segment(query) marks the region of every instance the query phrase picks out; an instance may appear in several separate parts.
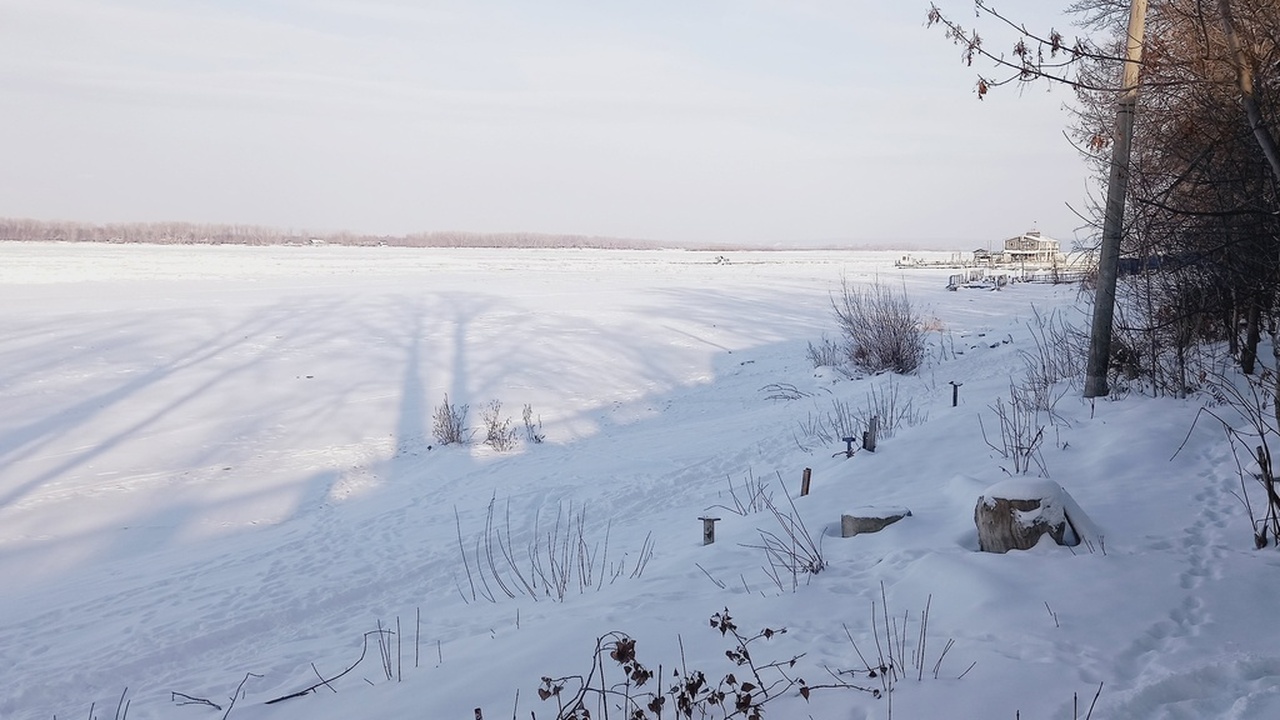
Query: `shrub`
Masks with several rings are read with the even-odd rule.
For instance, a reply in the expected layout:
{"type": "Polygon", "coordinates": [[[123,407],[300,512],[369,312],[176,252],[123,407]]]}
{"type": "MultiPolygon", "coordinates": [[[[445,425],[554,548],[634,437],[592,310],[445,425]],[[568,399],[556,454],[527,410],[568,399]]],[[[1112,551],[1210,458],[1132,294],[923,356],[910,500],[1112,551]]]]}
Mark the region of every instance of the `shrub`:
{"type": "Polygon", "coordinates": [[[496,451],[503,452],[513,449],[516,445],[517,429],[511,426],[511,417],[504,417],[501,412],[502,404],[500,400],[493,400],[485,406],[482,415],[482,421],[484,425],[486,434],[484,442],[496,451]]]}
{"type": "Polygon", "coordinates": [[[824,333],[817,345],[811,342],[807,344],[806,356],[815,369],[823,367],[837,367],[841,365],[845,354],[844,348],[838,343],[830,338],[824,333]]]}
{"type": "Polygon", "coordinates": [[[707,509],[720,508],[740,516],[746,516],[760,511],[772,506],[772,493],[768,488],[767,478],[756,478],[749,468],[741,488],[736,487],[731,477],[725,476],[729,486],[729,492],[733,506],[722,504],[713,505],[707,509]]]}
{"type": "Polygon", "coordinates": [[[989,439],[980,414],[979,421],[985,443],[1005,459],[1012,461],[1013,471],[1003,468],[1007,474],[1028,474],[1033,464],[1038,468],[1042,477],[1049,477],[1041,452],[1044,436],[1045,426],[1041,421],[1042,410],[1038,406],[1031,392],[1012,383],[1010,387],[1010,401],[1006,404],[1002,398],[997,398],[994,404],[989,406],[998,418],[999,446],[989,439]]]}
{"type": "Polygon", "coordinates": [[[443,403],[435,408],[433,416],[433,434],[438,442],[442,445],[458,443],[463,444],[469,441],[471,434],[466,424],[466,419],[469,409],[468,405],[453,405],[445,393],[443,403]]]}
{"type": "Polygon", "coordinates": [[[542,430],[542,425],[540,415],[535,422],[532,408],[530,404],[525,404],[523,407],[522,416],[526,439],[531,443],[536,444],[540,444],[545,440],[545,436],[542,430]]]}
{"type": "Polygon", "coordinates": [[[510,500],[501,518],[497,517],[496,496],[490,499],[483,530],[471,541],[464,540],[460,515],[455,506],[455,524],[460,557],[468,584],[466,592],[459,583],[456,588],[465,603],[481,599],[497,603],[504,594],[509,600],[524,594],[536,601],[544,597],[563,602],[574,590],[581,594],[612,584],[625,575],[633,580],[642,576],[655,549],[652,533],[646,535],[638,552],[626,553],[616,560],[616,548],[611,545],[611,523],[605,522],[603,537],[591,535],[586,507],[557,504],[554,520],[544,523],[538,511],[522,532],[512,533],[510,500]],[[515,540],[522,536],[530,538],[522,553],[515,540]]]}
{"type": "Polygon", "coordinates": [[[741,631],[727,608],[710,616],[710,627],[731,642],[724,655],[733,664],[717,683],[718,673],[687,667],[682,656],[681,660],[655,672],[638,660],[635,639],[617,630],[597,638],[586,675],[543,676],[537,694],[542,701],[556,701],[556,720],[589,720],[594,717],[610,717],[609,708],[615,708],[628,720],[657,720],[661,718],[723,720],[734,718],[757,720],[763,719],[766,704],[795,692],[807,701],[816,689],[840,689],[858,691],[880,697],[880,691],[843,680],[834,672],[825,668],[832,681],[812,685],[795,673],[803,654],[772,661],[761,660],[762,651],[755,646],[787,633],[785,628],[764,628],[753,635],[741,631]],[[611,672],[621,671],[622,679],[605,680],[606,665],[616,665],[611,672]]]}
{"type": "MultiPolygon", "coordinates": [[[[785,591],[784,578],[789,576],[793,592],[797,589],[802,575],[810,579],[828,566],[822,552],[821,533],[816,540],[804,523],[790,495],[783,484],[782,489],[788,501],[790,512],[778,508],[770,495],[761,497],[760,502],[772,515],[780,527],[780,532],[757,529],[761,539],[761,545],[742,544],[743,546],[764,551],[769,566],[762,568],[781,592],[785,591]]],[[[778,479],[781,486],[782,480],[779,473],[778,479]]]]}
{"type": "Polygon", "coordinates": [[[868,373],[877,373],[887,370],[901,374],[909,374],[919,368],[923,361],[925,349],[925,335],[920,318],[904,292],[896,292],[878,281],[865,288],[852,287],[846,278],[842,278],[840,294],[832,297],[832,307],[842,334],[847,344],[849,361],[856,367],[868,373]]]}
{"type": "Polygon", "coordinates": [[[902,427],[915,427],[928,420],[928,412],[916,410],[912,399],[901,400],[899,392],[899,385],[890,378],[887,383],[878,387],[873,385],[867,395],[867,405],[857,411],[856,416],[860,427],[868,427],[871,417],[879,417],[878,433],[881,438],[890,438],[902,427]]]}

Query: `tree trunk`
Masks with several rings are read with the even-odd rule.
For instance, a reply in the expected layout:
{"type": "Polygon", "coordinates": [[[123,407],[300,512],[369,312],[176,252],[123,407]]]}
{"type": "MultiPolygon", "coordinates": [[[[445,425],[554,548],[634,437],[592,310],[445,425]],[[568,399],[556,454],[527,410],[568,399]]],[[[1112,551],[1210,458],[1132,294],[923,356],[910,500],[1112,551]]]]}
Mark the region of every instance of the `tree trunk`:
{"type": "Polygon", "coordinates": [[[1237,357],[1241,351],[1240,347],[1238,331],[1238,317],[1239,313],[1238,304],[1238,298],[1235,292],[1231,292],[1231,306],[1225,310],[1225,329],[1229,345],[1229,353],[1231,357],[1237,357]]]}
{"type": "Polygon", "coordinates": [[[1084,398],[1106,396],[1109,391],[1107,384],[1120,245],[1123,232],[1124,209],[1129,177],[1129,162],[1138,89],[1139,74],[1147,0],[1131,0],[1126,58],[1123,77],[1123,93],[1118,104],[1103,228],[1084,391],[1084,398]]]}
{"type": "Polygon", "coordinates": [[[1274,178],[1280,183],[1280,145],[1267,128],[1254,84],[1253,68],[1236,32],[1235,23],[1229,0],[1218,0],[1217,4],[1227,43],[1231,52],[1241,96],[1241,103],[1244,109],[1252,131],[1271,169],[1274,178]]]}
{"type": "Polygon", "coordinates": [[[1246,336],[1245,343],[1241,351],[1240,360],[1242,373],[1246,375],[1252,375],[1255,369],[1258,346],[1260,342],[1260,312],[1259,303],[1256,298],[1252,298],[1249,305],[1246,318],[1246,336]]]}
{"type": "MultiPolygon", "coordinates": [[[[1273,410],[1278,428],[1280,428],[1280,381],[1276,381],[1272,383],[1273,389],[1273,410]]],[[[1280,335],[1273,331],[1271,335],[1274,366],[1280,369],[1280,335]]]]}

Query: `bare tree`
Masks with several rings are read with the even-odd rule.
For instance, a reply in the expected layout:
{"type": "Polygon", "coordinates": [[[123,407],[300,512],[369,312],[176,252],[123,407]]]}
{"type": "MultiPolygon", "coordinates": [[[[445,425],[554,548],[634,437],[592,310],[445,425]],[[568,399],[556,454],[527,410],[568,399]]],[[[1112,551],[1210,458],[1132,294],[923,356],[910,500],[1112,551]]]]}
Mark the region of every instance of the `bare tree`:
{"type": "MultiPolygon", "coordinates": [[[[978,78],[978,96],[1006,83],[1057,82],[1072,85],[1079,100],[1072,136],[1100,179],[1113,177],[1122,167],[1116,158],[1125,137],[1120,124],[1113,124],[1114,109],[1135,85],[1121,78],[1123,69],[1137,70],[1142,93],[1134,102],[1132,160],[1123,167],[1131,174],[1123,197],[1109,192],[1106,203],[1091,208],[1094,218],[1102,217],[1103,241],[1122,239],[1110,252],[1124,258],[1122,286],[1112,295],[1128,306],[1094,327],[1094,339],[1114,326],[1125,338],[1095,360],[1104,390],[1106,369],[1122,360],[1127,367],[1144,369],[1158,389],[1184,394],[1189,383],[1191,353],[1200,341],[1226,339],[1246,372],[1252,372],[1261,329],[1274,316],[1280,248],[1275,141],[1280,90],[1279,11],[1274,0],[1167,0],[1152,6],[1147,16],[1141,65],[1122,60],[1136,39],[1130,0],[1080,0],[1069,8],[1098,41],[1077,39],[1068,44],[1056,30],[1036,35],[979,1],[974,4],[977,17],[1012,35],[1010,53],[989,50],[978,32],[960,27],[935,5],[929,10],[929,24],[944,26],[947,37],[960,45],[965,62],[988,59],[993,71],[978,78]],[[1242,343],[1235,329],[1247,325],[1242,343]]],[[[1094,309],[1109,301],[1100,285],[1094,309]]]]}

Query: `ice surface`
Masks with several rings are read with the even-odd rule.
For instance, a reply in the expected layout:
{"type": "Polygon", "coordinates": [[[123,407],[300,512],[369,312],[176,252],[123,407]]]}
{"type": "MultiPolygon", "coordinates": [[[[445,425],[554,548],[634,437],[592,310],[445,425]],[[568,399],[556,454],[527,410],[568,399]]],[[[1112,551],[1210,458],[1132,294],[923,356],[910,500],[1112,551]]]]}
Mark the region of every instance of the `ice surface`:
{"type": "MultiPolygon", "coordinates": [[[[1201,421],[1171,463],[1197,412],[1196,402],[1132,396],[1088,405],[1071,389],[1056,408],[1064,421],[1043,450],[1045,463],[1106,531],[1105,552],[1051,546],[1001,557],[976,552],[972,505],[1008,464],[984,443],[978,420],[1018,374],[1033,307],[1082,323],[1075,287],[1015,285],[993,293],[947,293],[946,270],[895,271],[896,253],[812,252],[730,253],[730,264],[715,264],[716,253],[98,246],[0,243],[0,668],[0,719],[111,717],[126,687],[130,719],[221,717],[243,681],[231,718],[470,718],[479,706],[487,717],[554,717],[554,703],[536,699],[540,677],[587,673],[595,639],[614,629],[636,637],[638,658],[655,668],[685,662],[717,679],[733,669],[707,619],[727,606],[743,629],[788,628],[755,653],[774,660],[804,653],[795,673],[816,684],[863,665],[843,629],[872,653],[872,608],[908,622],[914,647],[920,611],[930,606],[924,680],[902,680],[894,692],[894,717],[1071,717],[1073,693],[1086,702],[1104,682],[1094,718],[1280,718],[1280,652],[1265,627],[1280,586],[1280,560],[1273,550],[1256,551],[1223,433],[1201,421]],[[843,274],[856,283],[879,278],[905,288],[931,326],[926,367],[894,384],[929,419],[850,459],[802,430],[839,401],[860,409],[887,377],[849,379],[806,363],[805,344],[833,331],[829,298],[843,274]],[[460,553],[496,526],[519,556],[572,511],[584,517],[584,539],[610,566],[632,566],[649,536],[656,550],[642,573],[573,588],[563,599],[474,595],[460,553]],[[840,513],[859,506],[912,508],[911,530],[821,544],[827,569],[779,588],[765,573],[760,531],[780,532],[770,512],[727,513],[752,479],[764,481],[777,506],[791,512],[785,490],[813,536],[838,535],[840,513]],[[481,445],[441,447],[432,437],[431,412],[445,395],[473,410],[496,398],[517,423],[524,403],[540,416],[547,441],[499,454],[481,445]],[[397,628],[388,681],[377,642],[351,673],[305,697],[264,705],[347,669],[378,626],[397,628]],[[715,545],[701,545],[701,514],[720,515],[715,545]],[[224,708],[178,705],[175,692],[208,699],[224,708]],[[935,681],[930,670],[948,638],[955,639],[935,681]],[[802,468],[812,468],[812,494],[798,498],[802,468]],[[799,392],[789,401],[766,389],[785,382],[799,392]],[[959,407],[951,407],[951,381],[961,383],[959,407]]],[[[858,691],[817,690],[807,702],[793,692],[771,704],[768,717],[886,718],[886,701],[858,691]]],[[[1006,479],[1020,495],[1042,493],[1043,482],[1006,479]]]]}

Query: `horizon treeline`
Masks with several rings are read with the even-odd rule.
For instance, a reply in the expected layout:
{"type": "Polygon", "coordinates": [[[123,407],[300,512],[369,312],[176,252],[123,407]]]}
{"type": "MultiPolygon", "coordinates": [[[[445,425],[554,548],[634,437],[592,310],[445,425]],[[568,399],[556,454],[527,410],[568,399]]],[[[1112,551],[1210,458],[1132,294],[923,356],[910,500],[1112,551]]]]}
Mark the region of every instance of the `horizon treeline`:
{"type": "Polygon", "coordinates": [[[509,233],[480,233],[456,231],[423,232],[404,235],[380,235],[345,232],[322,233],[253,225],[176,222],[142,222],[99,224],[69,221],[49,221],[20,218],[0,218],[0,241],[22,241],[169,244],[298,245],[327,244],[357,246],[434,247],[453,248],[585,248],[612,249],[663,249],[663,245],[652,241],[581,235],[513,232],[509,233]]]}

